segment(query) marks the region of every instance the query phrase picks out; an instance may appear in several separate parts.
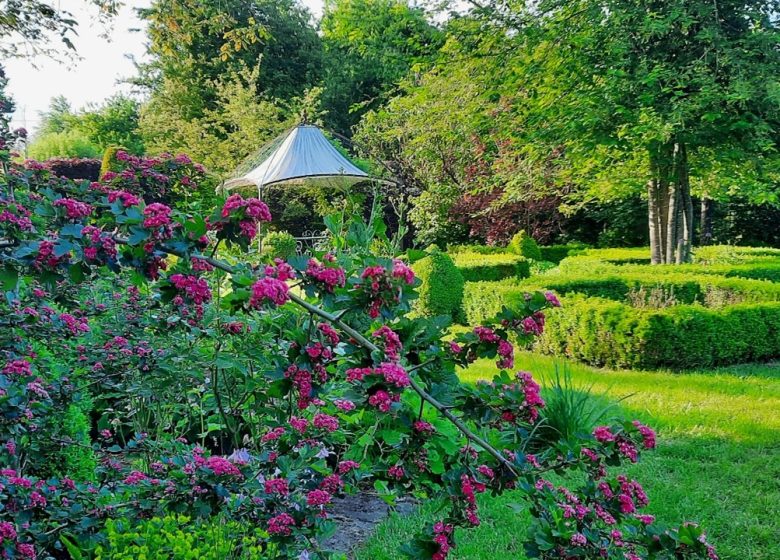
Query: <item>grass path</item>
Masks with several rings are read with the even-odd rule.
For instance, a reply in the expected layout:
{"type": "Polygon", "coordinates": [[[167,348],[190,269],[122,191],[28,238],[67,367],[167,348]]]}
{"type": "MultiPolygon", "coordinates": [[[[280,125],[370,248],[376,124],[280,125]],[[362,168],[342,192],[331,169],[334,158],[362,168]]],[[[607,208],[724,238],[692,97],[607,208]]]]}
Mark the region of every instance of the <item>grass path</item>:
{"type": "MultiPolygon", "coordinates": [[[[659,429],[659,446],[655,452],[645,454],[642,462],[626,470],[643,483],[650,497],[649,511],[665,522],[674,523],[684,520],[697,520],[705,525],[723,560],[780,560],[780,364],[761,366],[740,366],[707,372],[679,374],[668,372],[608,371],[529,353],[518,356],[517,368],[531,371],[539,381],[554,372],[556,366],[566,366],[577,385],[592,385],[595,394],[604,393],[615,399],[623,398],[620,408],[627,416],[639,418],[659,429]]],[[[512,494],[497,499],[483,499],[481,506],[483,524],[475,530],[458,532],[458,552],[451,557],[462,560],[496,560],[523,559],[522,542],[528,518],[507,506],[520,500],[512,494]]],[[[397,548],[433,516],[430,505],[409,517],[393,516],[377,528],[376,535],[355,555],[358,560],[398,559],[397,548]]],[[[490,378],[496,370],[492,362],[480,361],[464,372],[462,378],[467,381],[490,378]]]]}

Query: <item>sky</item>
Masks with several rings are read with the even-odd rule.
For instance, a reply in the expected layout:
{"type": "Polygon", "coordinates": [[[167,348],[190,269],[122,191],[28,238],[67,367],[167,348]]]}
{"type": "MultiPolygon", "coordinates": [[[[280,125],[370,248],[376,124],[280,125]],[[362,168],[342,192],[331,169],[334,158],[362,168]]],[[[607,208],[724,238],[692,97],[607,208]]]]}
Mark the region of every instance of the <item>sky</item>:
{"type": "MultiPolygon", "coordinates": [[[[79,23],[78,34],[73,40],[76,49],[75,53],[63,51],[62,60],[56,61],[46,58],[36,58],[32,62],[23,60],[9,60],[4,63],[9,80],[8,90],[17,105],[11,124],[12,128],[24,127],[34,133],[40,120],[40,112],[46,110],[52,97],[63,95],[68,99],[74,109],[79,109],[91,103],[98,103],[117,93],[131,93],[131,87],[120,82],[134,74],[134,67],[131,56],[143,61],[146,40],[142,23],[136,16],[134,8],[147,7],[152,0],[126,0],[118,16],[107,28],[96,20],[96,11],[81,0],[52,0],[57,5],[71,12],[79,23]]],[[[323,0],[301,0],[317,18],[321,15],[323,0]]]]}

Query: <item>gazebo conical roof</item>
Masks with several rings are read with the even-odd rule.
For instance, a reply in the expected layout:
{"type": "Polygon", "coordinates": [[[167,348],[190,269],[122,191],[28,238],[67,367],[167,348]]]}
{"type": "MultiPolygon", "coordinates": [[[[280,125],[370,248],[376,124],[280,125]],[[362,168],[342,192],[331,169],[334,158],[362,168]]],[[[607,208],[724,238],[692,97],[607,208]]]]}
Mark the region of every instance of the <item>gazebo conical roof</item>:
{"type": "Polygon", "coordinates": [[[227,191],[254,186],[260,188],[272,185],[281,185],[320,184],[324,186],[346,187],[371,179],[368,174],[356,166],[338,151],[328,140],[318,126],[302,124],[293,128],[281,137],[281,141],[261,162],[235,177],[225,182],[222,188],[227,191]]]}

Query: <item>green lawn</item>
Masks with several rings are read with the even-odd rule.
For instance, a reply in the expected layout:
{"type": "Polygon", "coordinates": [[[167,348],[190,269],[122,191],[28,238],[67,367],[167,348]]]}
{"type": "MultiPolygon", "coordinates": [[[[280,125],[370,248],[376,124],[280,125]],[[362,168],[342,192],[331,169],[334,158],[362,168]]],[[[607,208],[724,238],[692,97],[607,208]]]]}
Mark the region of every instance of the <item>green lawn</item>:
{"type": "MultiPolygon", "coordinates": [[[[640,418],[659,429],[659,445],[656,451],[645,454],[641,463],[627,470],[643,483],[650,497],[648,512],[669,523],[696,519],[706,526],[723,559],[738,560],[780,560],[780,365],[745,365],[704,372],[678,374],[667,372],[605,371],[566,361],[575,382],[617,398],[626,397],[620,407],[627,416],[640,418]]],[[[522,559],[523,533],[528,522],[527,516],[515,513],[507,504],[519,501],[516,496],[508,495],[499,499],[483,498],[481,508],[483,523],[477,530],[459,532],[457,553],[451,557],[466,560],[522,559]]],[[[428,521],[432,510],[428,505],[416,515],[406,517],[394,516],[378,527],[375,536],[355,555],[358,560],[378,560],[399,558],[397,547],[428,521]]],[[[531,371],[540,379],[564,361],[532,354],[522,354],[517,361],[517,368],[531,371]]],[[[496,369],[491,362],[481,361],[463,373],[463,379],[470,381],[491,377],[496,369]]]]}

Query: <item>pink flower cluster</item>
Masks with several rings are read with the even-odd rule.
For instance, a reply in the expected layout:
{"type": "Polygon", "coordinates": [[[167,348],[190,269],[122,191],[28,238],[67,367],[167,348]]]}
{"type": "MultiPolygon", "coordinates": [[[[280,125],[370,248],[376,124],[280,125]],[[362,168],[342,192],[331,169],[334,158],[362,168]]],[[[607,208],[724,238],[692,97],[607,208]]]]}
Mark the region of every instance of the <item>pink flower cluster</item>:
{"type": "Polygon", "coordinates": [[[167,226],[171,224],[171,208],[161,203],[154,203],[149,205],[145,208],[143,213],[145,217],[142,225],[146,228],[152,229],[167,226]]]}
{"type": "Polygon", "coordinates": [[[78,220],[82,219],[88,216],[92,213],[93,209],[90,205],[74,199],[66,198],[62,198],[54,201],[53,206],[66,208],[65,209],[66,216],[71,219],[78,220]]]}
{"type": "Polygon", "coordinates": [[[496,365],[500,368],[509,369],[514,366],[514,349],[511,343],[503,339],[499,341],[497,351],[499,358],[496,365]]]}
{"type": "Polygon", "coordinates": [[[438,545],[438,550],[432,555],[432,560],[446,560],[449,553],[454,547],[452,540],[454,529],[453,525],[440,521],[434,524],[433,529],[434,536],[433,540],[436,545],[438,545]]]}
{"type": "Polygon", "coordinates": [[[216,476],[226,476],[241,477],[242,475],[241,471],[231,462],[223,457],[215,456],[210,456],[202,465],[213,471],[216,476]]]}
{"type": "Polygon", "coordinates": [[[288,481],[283,478],[274,478],[265,480],[264,485],[264,489],[267,494],[276,494],[282,496],[287,496],[289,493],[289,488],[288,481]]]}
{"type": "Polygon", "coordinates": [[[288,264],[281,259],[276,258],[273,265],[266,265],[264,269],[265,276],[273,277],[281,281],[291,280],[296,278],[295,270],[288,264]]]}
{"type": "Polygon", "coordinates": [[[507,394],[521,391],[523,400],[519,407],[519,411],[511,410],[504,410],[501,417],[504,422],[515,423],[520,416],[528,422],[533,423],[538,419],[539,413],[539,409],[544,407],[545,403],[541,395],[541,387],[535,381],[529,372],[520,371],[516,373],[517,383],[503,386],[502,391],[507,394]]]}
{"type": "Polygon", "coordinates": [[[192,275],[174,274],[169,277],[169,280],[178,292],[182,293],[193,302],[198,305],[205,303],[211,300],[212,296],[211,290],[207,281],[203,278],[192,275]]]}
{"type": "Polygon", "coordinates": [[[60,256],[55,256],[55,245],[52,241],[46,240],[42,240],[39,244],[38,251],[34,263],[35,268],[39,270],[53,270],[61,264],[66,263],[70,260],[71,253],[69,252],[60,256]]]}
{"type": "Polygon", "coordinates": [[[266,276],[258,280],[252,285],[249,306],[253,308],[259,308],[268,301],[276,306],[284,305],[289,299],[288,291],[289,287],[285,282],[273,277],[266,276]]]}
{"type": "Polygon", "coordinates": [[[370,396],[368,400],[369,404],[375,407],[382,412],[388,412],[394,402],[398,402],[400,399],[400,395],[396,394],[392,395],[385,391],[380,389],[370,396]]]}
{"type": "Polygon", "coordinates": [[[356,289],[360,291],[368,303],[368,315],[372,318],[378,318],[383,307],[389,307],[399,302],[403,284],[410,285],[414,283],[414,274],[403,262],[394,260],[393,269],[389,271],[380,265],[369,266],[365,268],[361,274],[361,283],[356,285],[356,289]]]}
{"type": "Polygon", "coordinates": [[[643,424],[637,420],[634,420],[632,424],[636,427],[640,434],[643,438],[643,445],[645,449],[654,449],[656,446],[656,435],[655,431],[651,428],[643,424]]]}
{"type": "Polygon", "coordinates": [[[360,464],[354,461],[350,460],[346,460],[339,463],[337,467],[339,474],[343,475],[348,473],[353,470],[356,470],[360,468],[360,464]]]}
{"type": "Polygon", "coordinates": [[[318,326],[318,330],[327,338],[328,342],[332,345],[336,345],[340,342],[340,338],[337,332],[332,326],[327,323],[320,323],[318,326]]]}
{"type": "Polygon", "coordinates": [[[400,365],[388,362],[383,362],[379,367],[373,368],[351,368],[346,371],[347,382],[362,382],[366,376],[374,375],[383,377],[384,381],[388,384],[399,388],[403,388],[409,385],[410,381],[407,373],[400,365]]]}
{"type": "Polygon", "coordinates": [[[288,513],[282,513],[273,517],[268,520],[268,525],[267,530],[269,534],[276,535],[289,536],[291,533],[291,527],[295,526],[295,521],[288,513]]]}
{"type": "Polygon", "coordinates": [[[548,291],[546,292],[545,293],[545,297],[548,302],[554,307],[561,307],[561,304],[559,300],[554,292],[548,291]]]}
{"type": "Polygon", "coordinates": [[[483,493],[486,489],[485,484],[479,482],[468,474],[461,475],[461,491],[466,503],[465,515],[470,524],[474,526],[478,526],[480,521],[477,515],[476,493],[483,493]]]}
{"type": "Polygon", "coordinates": [[[405,478],[406,474],[404,468],[400,465],[394,465],[390,467],[387,472],[388,477],[399,481],[405,478]]]}
{"type": "Polygon", "coordinates": [[[336,260],[334,256],[328,253],[322,257],[321,262],[313,258],[308,261],[305,275],[318,285],[324,291],[328,293],[333,293],[336,288],[345,286],[346,278],[344,270],[336,264],[336,260]]]}
{"type": "MultiPolygon", "coordinates": [[[[271,222],[271,214],[266,204],[256,198],[245,199],[239,194],[232,194],[225,202],[221,210],[220,215],[223,220],[233,222],[237,221],[239,230],[244,237],[251,241],[257,235],[257,224],[261,222],[271,222]]],[[[221,221],[213,224],[214,229],[218,230],[223,230],[225,222],[221,221]]]]}
{"type": "Polygon", "coordinates": [[[32,231],[34,228],[29,216],[32,214],[25,207],[17,203],[6,202],[0,201],[0,208],[3,208],[0,212],[0,223],[7,223],[13,225],[20,231],[32,231]]]}
{"type": "Polygon", "coordinates": [[[415,277],[413,270],[401,260],[395,259],[393,261],[392,277],[396,278],[401,280],[408,285],[412,285],[414,283],[415,277]]]}
{"type": "Polygon", "coordinates": [[[526,317],[521,323],[523,330],[525,334],[537,336],[543,333],[545,321],[545,315],[541,312],[535,312],[532,316],[526,317]]]}
{"type": "Polygon", "coordinates": [[[108,203],[113,203],[119,201],[125,208],[138,205],[141,201],[139,197],[127,191],[121,190],[113,190],[108,192],[108,203]]]}
{"type": "Polygon", "coordinates": [[[59,316],[59,318],[74,337],[91,331],[90,329],[88,321],[86,317],[78,318],[68,313],[64,313],[59,316]]]}
{"type": "Polygon", "coordinates": [[[300,367],[295,364],[291,364],[285,371],[284,375],[292,381],[294,387],[298,393],[298,408],[302,410],[308,407],[312,400],[313,387],[312,383],[313,379],[311,372],[307,369],[300,367]]]}
{"type": "Polygon", "coordinates": [[[372,333],[373,337],[382,339],[386,357],[395,362],[400,359],[400,351],[402,348],[402,344],[398,335],[391,328],[386,325],[384,325],[372,333]]]}
{"type": "Polygon", "coordinates": [[[435,431],[434,426],[428,422],[421,420],[416,420],[413,425],[413,429],[418,433],[424,436],[432,435],[435,431]]]}
{"type": "Polygon", "coordinates": [[[17,359],[9,362],[5,365],[2,371],[3,374],[7,375],[32,376],[32,367],[29,361],[22,359],[17,359]]]}
{"type": "Polygon", "coordinates": [[[330,503],[332,498],[330,493],[323,490],[317,489],[309,492],[306,496],[306,501],[307,505],[314,507],[318,507],[324,506],[330,503]]]}
{"type": "MultiPolygon", "coordinates": [[[[638,451],[632,440],[623,433],[614,434],[608,426],[597,426],[593,431],[593,435],[598,442],[603,443],[614,443],[619,454],[627,458],[632,462],[636,462],[638,458],[638,451]]],[[[653,449],[656,444],[656,436],[654,431],[650,428],[637,421],[632,424],[636,427],[643,439],[643,447],[646,449],[653,449]]]]}
{"type": "Polygon", "coordinates": [[[339,427],[339,423],[338,419],[332,416],[322,413],[317,413],[314,417],[312,423],[315,428],[322,429],[328,432],[336,431],[339,427]]]}
{"type": "Polygon", "coordinates": [[[89,261],[101,262],[110,259],[115,259],[117,255],[116,242],[112,236],[96,227],[88,225],[82,229],[82,237],[85,242],[84,253],[85,258],[89,261]]]}

